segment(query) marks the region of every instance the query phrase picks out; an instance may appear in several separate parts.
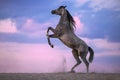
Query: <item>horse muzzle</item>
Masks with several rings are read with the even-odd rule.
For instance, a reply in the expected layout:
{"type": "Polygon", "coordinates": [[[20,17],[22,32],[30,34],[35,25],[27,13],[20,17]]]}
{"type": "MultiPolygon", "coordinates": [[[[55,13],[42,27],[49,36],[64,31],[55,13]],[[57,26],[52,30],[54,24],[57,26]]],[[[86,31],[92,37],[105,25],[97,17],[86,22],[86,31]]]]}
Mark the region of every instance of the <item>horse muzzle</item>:
{"type": "Polygon", "coordinates": [[[56,11],[54,10],[51,11],[52,14],[56,14],[56,11]]]}

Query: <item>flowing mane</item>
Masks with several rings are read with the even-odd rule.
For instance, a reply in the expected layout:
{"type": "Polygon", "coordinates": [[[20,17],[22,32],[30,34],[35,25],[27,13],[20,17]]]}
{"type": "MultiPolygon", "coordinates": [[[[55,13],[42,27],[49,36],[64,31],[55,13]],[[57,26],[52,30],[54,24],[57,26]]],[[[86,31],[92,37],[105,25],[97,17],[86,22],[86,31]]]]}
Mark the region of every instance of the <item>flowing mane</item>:
{"type": "Polygon", "coordinates": [[[73,18],[69,12],[70,11],[66,10],[67,14],[67,16],[70,26],[69,26],[71,31],[75,32],[74,31],[74,28],[76,28],[74,19],[73,18]]]}

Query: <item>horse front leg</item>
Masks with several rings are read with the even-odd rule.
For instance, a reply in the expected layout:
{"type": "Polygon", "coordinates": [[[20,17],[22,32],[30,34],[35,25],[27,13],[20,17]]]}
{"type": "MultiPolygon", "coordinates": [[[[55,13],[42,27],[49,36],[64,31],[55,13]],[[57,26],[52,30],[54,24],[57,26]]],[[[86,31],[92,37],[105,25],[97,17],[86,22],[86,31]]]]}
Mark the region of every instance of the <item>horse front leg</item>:
{"type": "Polygon", "coordinates": [[[53,46],[55,45],[51,44],[50,37],[49,36],[47,37],[48,43],[53,49],[55,47],[53,46]]]}
{"type": "Polygon", "coordinates": [[[55,33],[55,29],[54,29],[51,27],[49,27],[47,31],[46,37],[47,36],[48,43],[53,49],[54,45],[52,43],[51,45],[50,37],[52,37],[52,38],[56,36],[54,35],[55,33]],[[50,35],[48,34],[50,30],[54,33],[54,34],[50,35]]]}

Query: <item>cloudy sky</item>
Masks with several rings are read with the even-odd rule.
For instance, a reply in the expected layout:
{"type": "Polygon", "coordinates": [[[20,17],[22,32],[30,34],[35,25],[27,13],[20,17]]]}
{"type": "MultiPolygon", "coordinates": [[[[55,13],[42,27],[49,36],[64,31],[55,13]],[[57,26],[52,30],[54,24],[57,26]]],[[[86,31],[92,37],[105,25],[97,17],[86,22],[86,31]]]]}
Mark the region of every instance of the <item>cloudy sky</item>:
{"type": "MultiPolygon", "coordinates": [[[[46,31],[49,26],[55,27],[56,26],[58,22],[60,17],[55,15],[50,14],[51,10],[55,9],[62,5],[66,5],[68,10],[71,14],[76,22],[76,27],[77,25],[76,32],[75,30],[76,35],[83,39],[86,43],[94,49],[95,55],[93,63],[90,66],[90,72],[120,72],[120,38],[120,4],[119,6],[120,1],[118,0],[50,0],[0,0],[0,73],[3,72],[39,72],[37,73],[44,72],[60,72],[69,71],[72,66],[76,63],[71,53],[71,49],[68,48],[57,39],[51,39],[51,42],[54,44],[55,48],[51,49],[47,42],[46,35],[46,31]]],[[[83,63],[75,69],[78,72],[86,72],[85,66],[83,63]]]]}

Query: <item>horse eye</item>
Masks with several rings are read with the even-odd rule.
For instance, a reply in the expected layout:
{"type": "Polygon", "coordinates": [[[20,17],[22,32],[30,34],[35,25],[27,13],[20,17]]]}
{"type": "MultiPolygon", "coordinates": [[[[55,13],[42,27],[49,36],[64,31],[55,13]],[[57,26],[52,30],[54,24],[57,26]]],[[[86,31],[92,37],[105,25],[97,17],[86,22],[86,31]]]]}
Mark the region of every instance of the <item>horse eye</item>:
{"type": "Polygon", "coordinates": [[[61,8],[58,8],[59,11],[61,8]]]}

